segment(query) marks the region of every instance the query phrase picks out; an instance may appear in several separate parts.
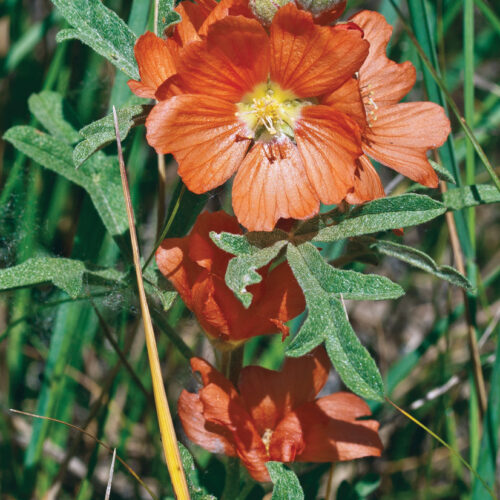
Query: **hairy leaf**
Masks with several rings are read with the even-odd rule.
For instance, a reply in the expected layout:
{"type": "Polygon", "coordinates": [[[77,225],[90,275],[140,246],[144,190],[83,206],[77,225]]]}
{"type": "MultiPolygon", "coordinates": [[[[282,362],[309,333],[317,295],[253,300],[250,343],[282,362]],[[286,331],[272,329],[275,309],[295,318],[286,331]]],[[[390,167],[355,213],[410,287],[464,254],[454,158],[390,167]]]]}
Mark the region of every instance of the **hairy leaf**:
{"type": "Polygon", "coordinates": [[[61,175],[85,189],[90,196],[106,228],[113,237],[118,237],[127,231],[128,225],[120,178],[118,163],[116,159],[100,155],[95,157],[79,170],[75,170],[72,159],[72,152],[71,147],[55,138],[28,126],[17,126],[8,130],[4,135],[4,139],[10,142],[18,149],[32,159],[46,168],[61,175]]]}
{"type": "Polygon", "coordinates": [[[122,71],[132,78],[139,79],[139,74],[134,55],[134,46],[136,38],[134,34],[122,19],[109,9],[99,0],[52,0],[54,5],[73,28],[60,31],[55,39],[60,42],[70,39],[78,39],[106,58],[122,71]]]}
{"type": "Polygon", "coordinates": [[[200,486],[197,472],[193,458],[189,451],[182,443],[178,442],[179,451],[181,460],[185,473],[191,500],[216,500],[216,497],[206,493],[200,486]]]}
{"type": "Polygon", "coordinates": [[[443,202],[449,210],[459,210],[464,208],[476,206],[484,204],[496,203],[500,202],[500,193],[496,187],[492,185],[482,184],[467,186],[448,190],[443,195],[443,202]]]}
{"type": "Polygon", "coordinates": [[[53,136],[69,144],[73,144],[80,140],[80,135],[66,119],[65,114],[69,112],[64,102],[63,98],[59,93],[50,91],[43,91],[39,93],[31,95],[28,100],[28,105],[31,112],[36,118],[45,128],[53,136]]]}
{"type": "Polygon", "coordinates": [[[383,240],[379,240],[372,243],[371,247],[376,249],[381,253],[405,262],[417,268],[432,274],[457,286],[471,290],[473,288],[469,280],[458,271],[452,267],[444,265],[439,267],[430,256],[423,252],[414,248],[401,244],[383,240]]]}
{"type": "Polygon", "coordinates": [[[439,178],[440,179],[449,183],[455,184],[456,186],[456,182],[452,174],[444,167],[438,163],[430,159],[428,160],[436,172],[439,178]]]}
{"type": "Polygon", "coordinates": [[[311,234],[317,232],[314,236],[312,241],[329,242],[376,232],[407,227],[423,223],[433,219],[444,213],[447,207],[425,195],[411,194],[402,195],[378,199],[357,207],[344,215],[335,210],[333,215],[323,215],[305,224],[301,230],[302,234],[307,233],[311,234]]]}
{"type": "Polygon", "coordinates": [[[313,269],[317,264],[309,262],[308,254],[302,250],[303,245],[296,247],[290,244],[287,248],[287,258],[293,272],[305,295],[308,311],[307,319],[287,349],[287,355],[294,357],[302,356],[310,351],[323,342],[333,364],[346,386],[359,395],[368,399],[383,400],[384,390],[382,379],[375,363],[368,352],[360,343],[350,324],[341,301],[330,292],[324,289],[321,283],[314,274],[313,269]]]}
{"type": "Polygon", "coordinates": [[[271,498],[273,500],[304,500],[304,494],[301,485],[295,473],[280,462],[273,462],[271,461],[266,463],[266,468],[267,468],[274,486],[271,498]]]}
{"type": "Polygon", "coordinates": [[[158,7],[158,13],[157,34],[163,34],[165,30],[181,21],[181,17],[178,13],[174,11],[175,5],[174,0],[160,0],[158,7]]]}
{"type": "MultiPolygon", "coordinates": [[[[105,117],[90,124],[81,129],[80,134],[86,139],[77,144],[73,152],[73,161],[76,167],[78,167],[97,151],[116,140],[114,125],[113,115],[110,114],[105,117]]],[[[147,116],[152,107],[149,105],[135,105],[117,110],[117,114],[119,126],[120,137],[122,141],[126,138],[130,130],[134,127],[144,123],[147,116]]]]}
{"type": "Polygon", "coordinates": [[[241,301],[245,308],[249,307],[254,296],[245,288],[253,284],[258,283],[262,280],[262,276],[256,271],[263,267],[273,260],[287,243],[284,239],[271,246],[260,249],[253,247],[255,250],[252,254],[248,254],[235,257],[231,259],[226,270],[225,279],[227,285],[235,294],[237,298],[241,301]]]}
{"type": "Polygon", "coordinates": [[[385,277],[373,274],[369,275],[363,274],[356,271],[337,269],[327,264],[315,246],[310,243],[305,243],[300,246],[300,250],[303,256],[310,268],[311,273],[325,291],[341,296],[345,299],[358,300],[378,300],[393,299],[401,297],[405,292],[400,286],[389,279],[385,277]]]}
{"type": "Polygon", "coordinates": [[[123,274],[113,269],[97,268],[89,267],[81,261],[66,258],[44,257],[38,257],[29,259],[21,264],[8,268],[0,270],[0,289],[2,291],[31,286],[47,283],[51,283],[65,292],[72,298],[79,296],[82,292],[84,276],[95,278],[102,280],[115,282],[121,280],[123,274]]]}

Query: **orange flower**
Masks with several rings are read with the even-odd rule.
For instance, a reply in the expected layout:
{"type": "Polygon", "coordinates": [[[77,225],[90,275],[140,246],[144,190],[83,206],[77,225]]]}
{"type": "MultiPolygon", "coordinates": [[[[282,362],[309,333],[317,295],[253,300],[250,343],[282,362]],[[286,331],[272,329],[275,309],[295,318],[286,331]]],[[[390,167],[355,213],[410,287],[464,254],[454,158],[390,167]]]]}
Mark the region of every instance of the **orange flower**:
{"type": "Polygon", "coordinates": [[[203,386],[197,394],[183,391],[178,402],[178,413],[185,431],[190,440],[212,452],[240,458],[254,479],[258,481],[270,481],[269,475],[265,466],[266,461],[295,462],[329,462],[344,461],[369,456],[380,456],[383,447],[378,435],[378,421],[357,418],[371,416],[369,408],[363,400],[353,394],[341,392],[315,399],[327,380],[330,363],[323,348],[317,348],[312,354],[296,359],[286,358],[282,371],[278,372],[255,366],[244,367],[240,375],[238,389],[207,362],[199,358],[191,358],[192,370],[201,373],[203,386]]]}
{"type": "Polygon", "coordinates": [[[233,207],[239,222],[250,230],[272,230],[279,218],[306,219],[317,213],[320,201],[327,204],[338,203],[346,197],[354,182],[354,161],[362,154],[359,130],[355,120],[326,103],[318,104],[318,98],[339,88],[359,69],[368,52],[368,43],[362,39],[360,30],[337,29],[314,24],[311,14],[300,10],[292,3],[277,11],[268,32],[254,19],[230,15],[210,25],[205,39],[186,46],[178,63],[177,74],[165,82],[155,96],[162,100],[153,109],[146,122],[148,142],[160,153],[172,153],[179,164],[179,174],[189,189],[196,193],[206,192],[222,184],[237,172],[233,187],[233,207]]]}
{"type": "Polygon", "coordinates": [[[430,149],[440,147],[446,140],[450,132],[450,124],[442,107],[430,102],[398,103],[416,83],[416,70],[410,62],[399,64],[387,58],[386,49],[393,30],[380,13],[363,11],[355,15],[351,20],[364,30],[364,37],[370,44],[369,54],[358,73],[357,79],[350,79],[339,89],[324,98],[322,102],[350,115],[360,125],[362,132],[362,147],[365,154],[356,161],[356,172],[354,188],[345,199],[350,203],[359,203],[383,196],[384,192],[381,182],[368,156],[417,182],[429,187],[437,187],[438,183],[437,175],[427,159],[426,152],[430,149]]]}
{"type": "Polygon", "coordinates": [[[199,216],[189,236],[182,238],[165,239],[155,255],[159,269],[173,284],[188,308],[193,311],[204,330],[211,339],[221,349],[232,349],[238,344],[254,336],[282,332],[283,336],[288,335],[288,328],[284,323],[301,313],[305,307],[305,301],[301,290],[286,262],[280,264],[270,271],[269,265],[259,271],[263,278],[261,282],[248,287],[254,298],[249,308],[245,309],[226,284],[224,279],[228,263],[233,256],[217,247],[208,236],[211,231],[219,232],[224,231],[241,235],[241,229],[234,217],[221,211],[213,213],[204,213],[199,216]]]}

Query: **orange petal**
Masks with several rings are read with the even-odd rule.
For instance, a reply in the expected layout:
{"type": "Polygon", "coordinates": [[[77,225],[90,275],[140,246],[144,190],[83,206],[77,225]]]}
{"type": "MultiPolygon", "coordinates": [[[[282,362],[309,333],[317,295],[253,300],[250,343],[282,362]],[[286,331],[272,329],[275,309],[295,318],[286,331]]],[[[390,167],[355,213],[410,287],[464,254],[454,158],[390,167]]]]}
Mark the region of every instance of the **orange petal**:
{"type": "Polygon", "coordinates": [[[319,399],[311,403],[307,403],[285,417],[278,426],[272,436],[270,447],[271,459],[283,461],[318,462],[331,462],[351,460],[368,456],[380,456],[383,446],[378,435],[378,422],[371,420],[356,420],[360,417],[371,416],[370,411],[366,403],[358,397],[349,393],[340,392],[319,399]]]}
{"type": "Polygon", "coordinates": [[[254,479],[258,481],[269,481],[269,476],[264,463],[269,460],[265,446],[250,416],[242,404],[240,398],[230,396],[216,384],[210,384],[200,391],[200,399],[203,404],[203,416],[210,422],[226,428],[230,432],[238,456],[254,479]]]}
{"type": "Polygon", "coordinates": [[[267,323],[266,333],[274,333],[279,329],[285,338],[288,334],[289,330],[285,323],[303,312],[305,308],[305,301],[303,293],[294,276],[288,264],[284,261],[269,272],[265,271],[264,276],[257,291],[252,287],[248,290],[254,294],[254,300],[248,311],[248,320],[249,330],[254,332],[261,331],[267,323]]]}
{"type": "Polygon", "coordinates": [[[351,78],[336,90],[322,97],[320,104],[328,105],[349,116],[363,129],[366,125],[366,119],[365,108],[362,99],[359,87],[359,82],[355,78],[351,78]]]}
{"type": "Polygon", "coordinates": [[[199,30],[199,34],[202,36],[206,36],[208,32],[208,29],[212,24],[229,16],[236,16],[241,15],[248,18],[253,19],[254,17],[248,6],[248,0],[221,0],[211,12],[199,30]]]}
{"type": "Polygon", "coordinates": [[[217,247],[210,237],[210,232],[217,232],[215,233],[228,232],[234,234],[242,234],[242,231],[235,217],[231,216],[222,210],[211,213],[206,211],[199,215],[190,234],[189,247],[189,257],[200,266],[222,278],[224,278],[229,260],[235,256],[217,247]]]}
{"type": "Polygon", "coordinates": [[[366,155],[362,155],[356,162],[356,170],[354,178],[354,185],[352,190],[347,194],[346,199],[347,203],[352,204],[358,204],[380,198],[385,196],[385,192],[382,184],[377,172],[366,155]]]}
{"type": "Polygon", "coordinates": [[[354,161],[362,154],[360,132],[355,122],[345,115],[328,106],[319,105],[304,107],[301,111],[301,118],[296,122],[295,133],[297,145],[309,178],[321,201],[326,204],[336,204],[343,200],[354,181],[354,161]]]}
{"type": "Polygon", "coordinates": [[[156,260],[158,267],[163,275],[170,280],[180,295],[187,307],[191,309],[193,305],[191,289],[194,283],[203,270],[188,257],[188,251],[189,245],[188,238],[170,238],[164,240],[156,252],[156,260]]]}
{"type": "Polygon", "coordinates": [[[287,137],[267,144],[261,143],[256,143],[245,158],[236,176],[233,187],[232,197],[233,209],[240,223],[251,231],[259,230],[271,231],[279,218],[286,218],[305,219],[316,214],[319,209],[319,201],[306,175],[301,159],[295,146],[287,137]]]}
{"type": "MultiPolygon", "coordinates": [[[[186,0],[179,3],[175,9],[181,16],[181,22],[174,26],[174,36],[178,39],[182,46],[184,46],[194,41],[201,40],[197,32],[209,14],[209,10],[198,3],[194,3],[188,0],[186,0]]],[[[213,9],[217,5],[214,0],[214,4],[213,9]]]]}
{"type": "Polygon", "coordinates": [[[272,22],[270,30],[271,44],[271,80],[279,84],[282,88],[290,90],[299,97],[313,97],[333,91],[358,71],[368,52],[368,43],[360,38],[359,34],[351,30],[332,30],[331,28],[315,25],[311,14],[297,9],[292,2],[279,9],[272,22]]]}
{"type": "Polygon", "coordinates": [[[427,151],[441,146],[446,140],[450,132],[450,123],[442,107],[430,102],[416,102],[414,103],[402,103],[383,107],[376,111],[376,121],[371,120],[371,127],[365,131],[363,139],[363,149],[366,154],[387,166],[390,167],[413,180],[429,187],[437,187],[438,183],[437,175],[429,163],[426,156],[427,151]]]}
{"type": "Polygon", "coordinates": [[[258,431],[262,434],[268,429],[275,429],[278,423],[289,413],[303,404],[313,401],[326,382],[331,364],[322,346],[309,355],[299,358],[285,358],[285,362],[281,371],[275,371],[256,366],[250,366],[243,368],[240,376],[239,391],[246,407],[253,419],[258,431]]]}
{"type": "Polygon", "coordinates": [[[264,28],[255,20],[240,16],[236,17],[230,16],[210,26],[206,40],[190,44],[183,53],[178,73],[182,76],[182,86],[185,93],[208,95],[221,98],[233,102],[239,102],[244,94],[252,90],[257,84],[267,81],[269,70],[269,40],[264,28]]]}
{"type": "Polygon", "coordinates": [[[168,78],[176,72],[175,58],[172,53],[166,41],[148,31],[137,39],[134,49],[135,56],[139,67],[140,81],[129,80],[128,84],[133,93],[140,97],[153,98],[158,87],[168,78]]]}
{"type": "Polygon", "coordinates": [[[222,453],[228,456],[236,456],[236,451],[234,445],[231,441],[231,435],[225,428],[206,421],[203,415],[203,406],[197,394],[193,394],[183,390],[178,401],[177,408],[178,415],[181,421],[184,430],[188,438],[193,442],[212,453],[222,453]]]}
{"type": "Polygon", "coordinates": [[[406,62],[399,64],[389,59],[386,55],[387,46],[392,33],[392,28],[380,13],[365,10],[350,18],[363,29],[365,39],[370,43],[369,54],[359,72],[360,85],[364,95],[371,98],[379,105],[398,103],[409,91],[416,82],[416,72],[412,62],[406,62]]]}
{"type": "Polygon", "coordinates": [[[243,160],[250,141],[245,138],[245,126],[235,118],[236,106],[226,101],[207,96],[180,95],[159,103],[153,108],[146,121],[148,143],[155,148],[158,153],[172,153],[179,164],[179,174],[188,188],[195,193],[204,193],[222,184],[231,177],[243,160]]]}

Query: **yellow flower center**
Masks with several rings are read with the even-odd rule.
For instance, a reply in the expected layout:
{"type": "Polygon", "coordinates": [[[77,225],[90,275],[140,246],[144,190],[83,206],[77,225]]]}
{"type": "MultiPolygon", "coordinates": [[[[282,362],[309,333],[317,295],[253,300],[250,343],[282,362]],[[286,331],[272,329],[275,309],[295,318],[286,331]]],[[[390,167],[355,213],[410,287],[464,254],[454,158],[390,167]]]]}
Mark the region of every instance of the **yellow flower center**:
{"type": "Polygon", "coordinates": [[[262,440],[264,444],[266,450],[269,455],[269,450],[271,438],[274,430],[267,428],[264,433],[262,437],[262,440]]]}
{"type": "Polygon", "coordinates": [[[266,82],[258,85],[250,92],[243,96],[242,101],[237,104],[237,111],[236,116],[242,120],[247,126],[253,135],[253,139],[268,142],[284,134],[293,139],[294,135],[294,127],[296,120],[299,118],[301,109],[304,105],[311,104],[306,101],[299,99],[290,91],[281,89],[279,85],[273,82],[266,82]]]}

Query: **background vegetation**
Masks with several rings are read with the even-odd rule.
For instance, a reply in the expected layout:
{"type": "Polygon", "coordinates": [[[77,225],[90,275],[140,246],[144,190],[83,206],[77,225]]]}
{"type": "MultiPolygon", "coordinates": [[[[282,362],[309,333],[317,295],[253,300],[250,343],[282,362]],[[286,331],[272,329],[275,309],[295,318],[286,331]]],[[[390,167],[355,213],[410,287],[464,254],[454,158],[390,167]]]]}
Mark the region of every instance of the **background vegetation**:
{"type": "MultiPolygon", "coordinates": [[[[0,499],[56,498],[79,499],[104,498],[112,455],[95,440],[65,426],[9,412],[10,408],[53,417],[77,426],[111,446],[160,499],[172,494],[164,462],[151,392],[151,382],[135,291],[100,281],[90,268],[73,281],[74,269],[59,278],[59,286],[45,285],[8,291],[0,294],[0,499]]],[[[323,255],[345,269],[376,270],[404,286],[407,295],[396,301],[348,303],[348,313],[354,328],[377,361],[392,399],[458,450],[486,481],[494,482],[498,431],[500,422],[500,358],[497,354],[500,311],[500,216],[494,204],[463,212],[468,228],[458,223],[458,239],[465,256],[465,269],[478,294],[465,296],[460,289],[390,257],[364,256],[360,262],[351,262],[356,250],[343,241],[323,247],[323,255]],[[488,410],[483,421],[473,380],[467,332],[471,325],[477,334],[489,401],[488,410]]],[[[2,0],[0,8],[0,133],[16,125],[31,125],[59,136],[71,145],[79,140],[76,131],[109,113],[111,107],[133,102],[124,76],[109,62],[78,41],[55,42],[55,34],[68,25],[47,0],[2,0]],[[44,107],[55,105],[32,96],[44,90],[58,92],[66,101],[60,112],[71,126],[48,122],[44,107]]],[[[395,28],[389,56],[398,61],[411,60],[420,71],[411,100],[430,99],[442,104],[443,94],[428,71],[423,69],[415,43],[408,35],[393,5],[397,4],[418,39],[494,167],[499,164],[500,89],[498,85],[500,18],[487,0],[426,0],[374,1],[350,0],[346,17],[364,7],[380,11],[395,28]]],[[[84,187],[85,179],[75,183],[32,161],[6,141],[0,141],[0,269],[43,256],[69,257],[127,273],[131,267],[103,225],[84,187]]],[[[464,466],[426,432],[386,404],[374,403],[372,409],[382,425],[381,435],[386,448],[382,458],[335,465],[304,465],[294,468],[308,498],[362,499],[487,499],[488,494],[464,466]]],[[[178,299],[166,314],[162,307],[163,294],[152,306],[167,391],[173,412],[180,389],[195,387],[186,358],[191,351],[211,360],[213,353],[192,315],[178,299]],[[178,332],[185,344],[173,341],[172,331],[178,332]]],[[[123,144],[142,251],[146,257],[153,246],[157,229],[157,160],[144,138],[144,126],[132,129],[123,144]]],[[[489,182],[489,177],[453,115],[454,138],[441,151],[440,162],[468,184],[489,182]]],[[[445,216],[404,232],[404,243],[427,252],[439,265],[456,264],[445,216]]],[[[207,200],[186,196],[168,235],[185,235],[205,200],[209,209],[230,209],[230,187],[213,192],[207,200]]],[[[254,338],[246,345],[245,362],[278,369],[286,346],[275,336],[254,338]]],[[[153,24],[149,4],[144,0],[111,0],[103,2],[120,15],[138,36],[153,24]]],[[[219,497],[225,472],[221,460],[192,445],[200,483],[210,493],[219,497]]],[[[150,498],[149,494],[120,464],[116,464],[111,498],[150,498]]],[[[383,182],[395,194],[415,188],[408,181],[382,168],[383,182]]],[[[174,163],[167,157],[166,202],[177,199],[179,187],[174,163]]],[[[261,498],[271,487],[254,486],[242,491],[241,498],[261,498]]],[[[341,381],[332,373],[326,392],[341,389],[341,381]]],[[[103,150],[112,157],[117,152],[112,143],[103,150]]],[[[296,319],[291,329],[296,332],[303,318],[296,319]]]]}

